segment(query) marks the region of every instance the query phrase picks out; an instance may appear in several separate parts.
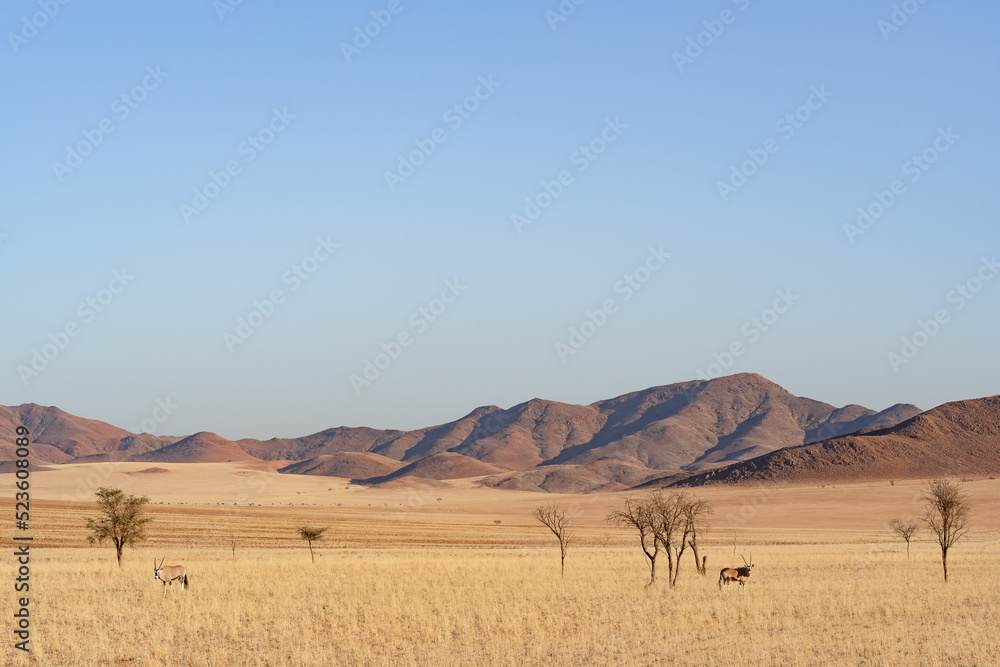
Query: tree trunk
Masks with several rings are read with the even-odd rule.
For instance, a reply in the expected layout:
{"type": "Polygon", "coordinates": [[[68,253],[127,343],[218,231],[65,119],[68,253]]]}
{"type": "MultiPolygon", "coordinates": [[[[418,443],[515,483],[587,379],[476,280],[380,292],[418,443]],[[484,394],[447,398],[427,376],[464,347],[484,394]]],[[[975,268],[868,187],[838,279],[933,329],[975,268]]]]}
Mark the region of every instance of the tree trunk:
{"type": "Polygon", "coordinates": [[[909,560],[910,555],[909,554],[909,548],[910,544],[908,539],[906,542],[906,547],[907,559],[909,560]]]}
{"type": "MultiPolygon", "coordinates": [[[[692,550],[694,557],[696,569],[702,576],[706,576],[706,571],[705,566],[702,560],[699,556],[696,541],[690,541],[689,544],[692,550]]],[[[707,555],[705,558],[707,562],[707,555]]]]}
{"type": "Polygon", "coordinates": [[[650,563],[651,579],[647,586],[648,587],[654,585],[656,580],[656,556],[650,558],[650,563]]]}
{"type": "Polygon", "coordinates": [[[122,558],[123,544],[116,544],[116,552],[117,562],[120,569],[122,565],[122,558]]]}
{"type": "Polygon", "coordinates": [[[673,587],[676,585],[676,576],[679,570],[679,558],[675,568],[673,553],[669,545],[667,546],[668,562],[668,581],[670,586],[673,587]]]}
{"type": "Polygon", "coordinates": [[[312,545],[310,540],[309,542],[309,546],[312,564],[313,563],[315,562],[314,557],[312,545]]]}
{"type": "Polygon", "coordinates": [[[942,547],[942,560],[944,577],[944,581],[947,582],[948,578],[947,561],[947,551],[948,551],[947,547],[942,547]]]}

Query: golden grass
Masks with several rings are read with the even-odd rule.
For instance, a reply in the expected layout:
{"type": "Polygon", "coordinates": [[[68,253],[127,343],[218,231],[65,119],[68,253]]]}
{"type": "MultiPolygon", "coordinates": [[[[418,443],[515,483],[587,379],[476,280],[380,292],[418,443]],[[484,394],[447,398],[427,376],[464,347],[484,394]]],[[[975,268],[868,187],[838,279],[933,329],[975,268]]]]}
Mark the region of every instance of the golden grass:
{"type": "MultiPolygon", "coordinates": [[[[1000,664],[1000,582],[994,573],[998,543],[976,538],[954,548],[951,558],[951,580],[945,585],[933,544],[918,542],[908,562],[899,544],[882,540],[875,544],[788,544],[794,534],[757,534],[753,555],[757,567],[745,591],[718,591],[715,576],[699,577],[687,555],[677,589],[644,586],[649,576],[638,548],[580,547],[569,551],[566,580],[559,580],[556,546],[511,549],[341,548],[334,539],[320,543],[315,566],[303,542],[290,539],[286,548],[257,548],[248,534],[234,555],[223,546],[172,548],[167,563],[183,562],[190,572],[191,588],[165,597],[150,568],[153,547],[127,552],[123,569],[115,567],[111,548],[37,549],[32,564],[32,641],[37,664],[182,665],[570,665],[595,664],[788,665],[1000,664]]],[[[716,573],[720,563],[733,564],[732,549],[717,542],[704,548],[716,573]]],[[[0,615],[11,619],[13,595],[0,599],[0,615]]],[[[25,664],[8,643],[4,664],[25,664]]],[[[8,559],[0,576],[13,576],[8,559]]],[[[260,525],[264,533],[280,526],[260,525]]]]}
{"type": "MultiPolygon", "coordinates": [[[[921,483],[827,488],[697,489],[716,504],[715,528],[704,537],[702,552],[709,556],[709,577],[698,577],[688,553],[676,590],[661,584],[647,589],[648,570],[632,534],[603,523],[608,509],[622,501],[619,495],[564,497],[455,487],[417,496],[401,491],[345,489],[343,480],[306,480],[316,494],[330,494],[323,506],[288,505],[300,493],[278,493],[287,478],[269,484],[276,506],[218,506],[233,489],[224,481],[215,495],[200,487],[191,493],[203,505],[151,505],[150,541],[125,555],[124,568],[116,568],[111,547],[87,548],[82,518],[95,514],[94,504],[53,501],[32,502],[32,661],[15,651],[7,628],[2,664],[78,665],[794,665],[1000,665],[1000,578],[995,576],[1000,545],[995,513],[1000,485],[987,481],[972,483],[974,532],[954,548],[949,559],[951,581],[942,582],[939,553],[924,532],[913,545],[911,560],[884,527],[889,518],[912,511],[921,483]],[[579,538],[568,554],[566,580],[558,578],[559,560],[555,539],[529,515],[534,506],[557,499],[573,512],[579,538]],[[742,549],[752,549],[756,568],[744,592],[717,590],[717,570],[741,563],[732,548],[731,519],[742,549]],[[188,567],[192,589],[165,597],[149,566],[154,554],[188,567]],[[306,524],[331,527],[317,547],[315,565],[295,527],[306,524]]],[[[15,592],[0,595],[0,616],[12,620],[15,592]]],[[[0,560],[0,581],[12,581],[14,566],[10,557],[0,560]]],[[[40,492],[56,499],[65,487],[39,485],[40,492]]],[[[12,517],[12,503],[3,498],[0,511],[12,517]]],[[[158,480],[145,489],[156,500],[158,480]]]]}

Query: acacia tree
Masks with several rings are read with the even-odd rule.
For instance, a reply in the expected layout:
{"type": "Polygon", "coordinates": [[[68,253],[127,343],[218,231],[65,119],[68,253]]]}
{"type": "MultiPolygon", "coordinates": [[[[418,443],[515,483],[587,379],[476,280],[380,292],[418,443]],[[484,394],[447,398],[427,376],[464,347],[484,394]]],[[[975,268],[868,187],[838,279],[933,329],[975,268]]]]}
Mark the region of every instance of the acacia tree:
{"type": "Polygon", "coordinates": [[[625,498],[623,509],[612,511],[606,519],[609,523],[622,527],[635,529],[638,533],[642,550],[648,561],[651,577],[646,587],[652,586],[656,580],[656,561],[660,551],[660,542],[656,537],[656,524],[652,510],[652,502],[653,494],[642,499],[638,499],[630,497],[625,498]]]}
{"type": "Polygon", "coordinates": [[[105,487],[101,487],[95,492],[102,517],[85,519],[87,529],[92,533],[87,537],[89,544],[102,543],[109,539],[115,547],[118,566],[121,567],[123,549],[126,545],[134,547],[137,543],[146,539],[145,525],[153,519],[144,515],[144,507],[149,501],[149,497],[143,496],[125,495],[122,490],[105,487]]]}
{"type": "Polygon", "coordinates": [[[550,530],[556,537],[560,546],[561,569],[561,575],[564,579],[565,571],[565,560],[568,548],[574,537],[569,527],[571,520],[556,502],[548,505],[539,507],[534,511],[533,516],[550,530]]]}
{"type": "Polygon", "coordinates": [[[960,483],[942,479],[931,481],[923,496],[926,506],[924,521],[930,530],[934,533],[941,548],[944,580],[948,580],[947,560],[948,550],[966,533],[971,510],[969,498],[962,492],[960,483]]]}
{"type": "Polygon", "coordinates": [[[890,521],[889,526],[890,530],[906,542],[906,549],[907,557],[909,560],[909,552],[910,542],[913,536],[919,530],[919,524],[915,521],[906,521],[898,518],[890,521]]]}
{"type": "Polygon", "coordinates": [[[317,528],[306,526],[298,527],[300,537],[308,542],[312,562],[315,562],[312,543],[321,539],[328,527],[321,528],[317,528]]]}

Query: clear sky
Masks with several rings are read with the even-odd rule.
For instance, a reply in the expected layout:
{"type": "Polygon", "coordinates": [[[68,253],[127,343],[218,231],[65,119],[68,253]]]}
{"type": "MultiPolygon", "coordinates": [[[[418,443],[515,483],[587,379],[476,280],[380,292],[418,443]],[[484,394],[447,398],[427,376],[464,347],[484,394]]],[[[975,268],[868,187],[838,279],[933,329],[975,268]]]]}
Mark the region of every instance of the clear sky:
{"type": "Polygon", "coordinates": [[[996,212],[1000,57],[994,34],[1000,11],[992,1],[696,2],[377,1],[347,3],[205,0],[137,4],[10,0],[0,10],[3,104],[0,218],[0,314],[0,404],[41,403],[122,426],[178,435],[206,429],[230,438],[302,435],[337,425],[411,428],[449,421],[487,403],[508,407],[535,396],[582,404],[643,388],[723,373],[757,372],[801,396],[880,409],[901,401],[929,408],[944,402],[998,393],[1000,285],[996,212]]]}

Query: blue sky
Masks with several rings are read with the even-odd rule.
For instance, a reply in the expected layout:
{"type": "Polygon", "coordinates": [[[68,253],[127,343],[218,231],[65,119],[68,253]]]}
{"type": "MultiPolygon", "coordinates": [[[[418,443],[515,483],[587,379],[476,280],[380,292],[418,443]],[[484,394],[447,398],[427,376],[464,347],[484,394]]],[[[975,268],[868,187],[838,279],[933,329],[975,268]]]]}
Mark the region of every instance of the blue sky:
{"type": "Polygon", "coordinates": [[[801,396],[880,409],[901,401],[923,406],[997,393],[1000,284],[993,258],[1000,248],[995,201],[999,55],[991,32],[1000,11],[992,3],[792,2],[627,3],[431,2],[286,3],[245,0],[236,6],[205,0],[128,7],[16,0],[1,9],[4,104],[0,257],[4,292],[0,338],[0,404],[35,402],[121,426],[174,435],[209,429],[231,438],[301,435],[339,424],[410,428],[448,421],[487,403],[507,407],[535,396],[582,404],[638,389],[724,373],[756,371],[801,396]]]}

